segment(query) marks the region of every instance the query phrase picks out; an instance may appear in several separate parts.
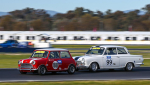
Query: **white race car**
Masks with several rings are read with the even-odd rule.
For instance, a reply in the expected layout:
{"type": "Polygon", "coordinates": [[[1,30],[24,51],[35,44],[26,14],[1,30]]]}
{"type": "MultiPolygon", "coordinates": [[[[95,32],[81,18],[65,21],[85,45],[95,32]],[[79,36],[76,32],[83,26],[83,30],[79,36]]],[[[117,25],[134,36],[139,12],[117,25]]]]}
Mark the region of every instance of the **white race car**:
{"type": "Polygon", "coordinates": [[[87,52],[84,56],[79,56],[73,57],[77,64],[77,69],[89,69],[89,70],[94,72],[98,70],[99,69],[112,69],[121,68],[125,68],[125,70],[130,71],[134,68],[132,67],[139,67],[143,64],[143,60],[144,60],[142,55],[131,55],[126,48],[127,47],[120,46],[116,46],[105,45],[101,46],[92,46],[87,52]]]}

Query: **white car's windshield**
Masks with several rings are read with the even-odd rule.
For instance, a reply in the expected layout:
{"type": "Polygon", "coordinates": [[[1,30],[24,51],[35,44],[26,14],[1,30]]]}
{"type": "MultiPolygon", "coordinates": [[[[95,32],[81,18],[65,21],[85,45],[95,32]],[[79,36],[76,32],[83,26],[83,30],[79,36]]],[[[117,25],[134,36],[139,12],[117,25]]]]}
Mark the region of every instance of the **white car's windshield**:
{"type": "Polygon", "coordinates": [[[93,54],[102,55],[104,51],[104,48],[100,47],[93,47],[95,48],[90,48],[86,54],[93,54]]]}
{"type": "Polygon", "coordinates": [[[47,56],[49,52],[47,51],[34,51],[34,52],[31,57],[33,58],[37,57],[35,58],[47,58],[47,56]]]}

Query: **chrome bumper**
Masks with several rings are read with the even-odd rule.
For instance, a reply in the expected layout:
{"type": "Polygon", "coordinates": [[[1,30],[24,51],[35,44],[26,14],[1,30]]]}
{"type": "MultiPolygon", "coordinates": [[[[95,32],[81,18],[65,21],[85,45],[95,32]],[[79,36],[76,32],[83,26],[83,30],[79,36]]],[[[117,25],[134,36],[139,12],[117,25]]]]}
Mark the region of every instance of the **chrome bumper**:
{"type": "Polygon", "coordinates": [[[37,69],[31,69],[33,68],[25,69],[17,68],[17,70],[31,70],[29,71],[34,70],[39,70],[37,69]]]}
{"type": "Polygon", "coordinates": [[[88,69],[88,67],[86,66],[77,66],[77,69],[88,69]]]}
{"type": "Polygon", "coordinates": [[[134,63],[137,65],[144,65],[144,63],[134,63]]]}

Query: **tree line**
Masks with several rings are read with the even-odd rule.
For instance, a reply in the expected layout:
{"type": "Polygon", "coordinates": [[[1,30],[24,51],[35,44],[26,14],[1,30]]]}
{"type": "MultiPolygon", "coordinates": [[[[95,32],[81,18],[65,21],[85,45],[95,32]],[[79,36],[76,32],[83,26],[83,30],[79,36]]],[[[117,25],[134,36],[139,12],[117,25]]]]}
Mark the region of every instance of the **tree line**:
{"type": "Polygon", "coordinates": [[[109,9],[104,13],[100,11],[97,11],[95,12],[88,9],[86,9],[82,7],[78,7],[74,10],[70,10],[66,13],[65,14],[59,13],[53,16],[51,16],[48,14],[47,14],[45,10],[41,9],[26,8],[22,10],[17,10],[9,12],[10,15],[8,15],[0,17],[0,30],[9,31],[27,31],[31,30],[38,31],[150,31],[150,4],[149,4],[142,8],[143,11],[145,11],[145,14],[141,15],[139,15],[140,10],[136,10],[125,13],[123,11],[119,11],[113,12],[109,9]]]}

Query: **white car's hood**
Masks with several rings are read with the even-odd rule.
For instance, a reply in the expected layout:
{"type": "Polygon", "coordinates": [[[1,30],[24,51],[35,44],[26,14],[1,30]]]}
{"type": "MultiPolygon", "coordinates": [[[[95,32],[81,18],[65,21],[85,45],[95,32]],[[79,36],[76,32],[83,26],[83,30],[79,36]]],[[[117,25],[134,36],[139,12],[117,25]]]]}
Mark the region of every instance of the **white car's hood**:
{"type": "Polygon", "coordinates": [[[91,58],[96,55],[86,55],[88,54],[81,56],[74,56],[73,58],[75,61],[80,60],[78,61],[83,60],[80,58],[86,58],[84,59],[91,58]]]}

